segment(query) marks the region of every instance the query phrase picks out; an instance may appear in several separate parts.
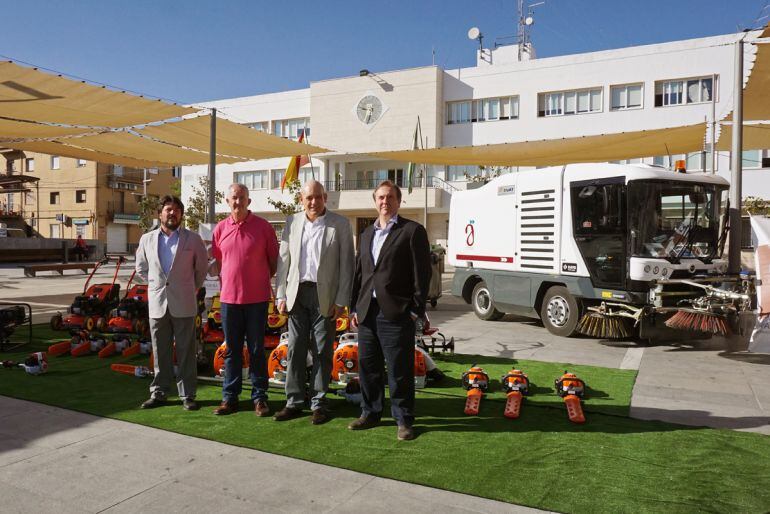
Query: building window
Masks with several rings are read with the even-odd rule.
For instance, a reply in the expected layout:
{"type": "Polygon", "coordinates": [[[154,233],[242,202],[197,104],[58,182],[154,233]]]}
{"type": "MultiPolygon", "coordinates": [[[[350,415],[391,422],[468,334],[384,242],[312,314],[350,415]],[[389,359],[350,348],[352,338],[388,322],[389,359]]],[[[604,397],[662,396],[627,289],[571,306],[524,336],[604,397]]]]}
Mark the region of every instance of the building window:
{"type": "Polygon", "coordinates": [[[259,171],[235,172],[235,180],[237,183],[245,185],[249,190],[264,189],[268,188],[268,170],[257,170],[259,171]]]}
{"type": "Polygon", "coordinates": [[[507,96],[466,101],[447,102],[447,124],[458,124],[472,122],[492,121],[514,119],[519,117],[519,96],[507,96]]]}
{"type": "Polygon", "coordinates": [[[568,91],[542,93],[538,95],[538,117],[545,117],[569,115],[582,114],[602,111],[602,88],[587,89],[568,91]]]}
{"type": "Polygon", "coordinates": [[[61,157],[52,155],[50,158],[50,166],[52,170],[56,170],[60,169],[60,158],[61,157]]]}
{"type": "Polygon", "coordinates": [[[273,135],[290,139],[297,140],[304,131],[305,137],[306,138],[310,136],[310,123],[309,118],[296,118],[298,119],[277,120],[273,121],[273,135]]]}
{"type": "Polygon", "coordinates": [[[79,167],[85,167],[87,162],[85,159],[76,159],[76,166],[79,167]]]}
{"type": "Polygon", "coordinates": [[[770,167],[770,150],[750,150],[742,152],[742,168],[747,169],[757,169],[770,167]]]}
{"type": "Polygon", "coordinates": [[[268,132],[269,124],[267,121],[260,121],[262,122],[248,123],[245,125],[260,132],[268,132]]]}
{"type": "Polygon", "coordinates": [[[712,77],[701,77],[699,78],[686,79],[667,81],[659,81],[655,83],[655,107],[708,102],[712,101],[713,95],[713,81],[712,77]]]}
{"type": "Polygon", "coordinates": [[[61,233],[60,229],[60,225],[56,224],[52,224],[51,226],[50,224],[50,237],[53,238],[60,238],[61,233]]]}
{"type": "Polygon", "coordinates": [[[78,203],[85,203],[86,201],[86,190],[76,190],[75,195],[75,202],[78,203]]]}
{"type": "Polygon", "coordinates": [[[113,165],[113,175],[118,177],[123,176],[123,166],[119,165],[113,165]]]}
{"type": "Polygon", "coordinates": [[[49,203],[52,205],[58,205],[60,202],[60,193],[58,192],[51,192],[49,195],[49,203]]]}
{"type": "Polygon", "coordinates": [[[173,177],[178,179],[181,178],[181,166],[174,166],[172,169],[172,175],[173,177]]]}
{"type": "Polygon", "coordinates": [[[272,169],[271,172],[271,189],[280,189],[281,185],[281,181],[282,181],[285,173],[285,169],[272,169]]]}
{"type": "Polygon", "coordinates": [[[631,84],[627,85],[611,86],[611,102],[610,109],[611,111],[632,109],[642,108],[642,104],[643,88],[642,84],[631,84]]]}
{"type": "Polygon", "coordinates": [[[34,158],[27,158],[26,161],[26,171],[29,172],[34,172],[35,170],[35,162],[34,158]]]}

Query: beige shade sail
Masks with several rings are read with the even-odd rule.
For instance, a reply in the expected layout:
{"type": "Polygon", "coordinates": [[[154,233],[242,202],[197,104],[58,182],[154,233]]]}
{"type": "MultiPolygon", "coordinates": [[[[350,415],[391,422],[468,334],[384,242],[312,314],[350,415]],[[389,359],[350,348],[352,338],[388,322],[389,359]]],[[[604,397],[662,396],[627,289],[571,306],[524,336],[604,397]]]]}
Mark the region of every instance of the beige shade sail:
{"type": "Polygon", "coordinates": [[[34,68],[25,67],[9,61],[2,61],[0,65],[0,112],[5,117],[28,121],[118,128],[169,119],[196,112],[196,110],[158,100],[154,100],[44,72],[34,68]]]}
{"type": "Polygon", "coordinates": [[[602,162],[633,158],[692,152],[701,150],[703,146],[706,123],[671,128],[560,139],[497,144],[480,146],[449,147],[421,150],[411,150],[369,153],[368,155],[390,160],[428,164],[462,165],[515,166],[543,166],[585,162],[602,162]]]}
{"type": "MultiPolygon", "coordinates": [[[[0,118],[0,146],[2,146],[4,141],[13,139],[30,138],[46,138],[69,135],[79,134],[83,134],[94,131],[93,129],[72,127],[54,126],[44,124],[5,119],[0,118]]],[[[2,109],[2,104],[0,104],[0,109],[2,109]]]]}
{"type": "MultiPolygon", "coordinates": [[[[766,149],[770,148],[770,123],[762,124],[743,125],[743,150],[747,150],[766,149]]],[[[720,138],[717,143],[716,148],[721,151],[730,151],[732,142],[732,125],[722,125],[720,138]]]]}
{"type": "MultiPolygon", "coordinates": [[[[216,149],[217,153],[253,160],[314,154],[328,152],[329,150],[267,134],[222,118],[218,118],[216,124],[216,149]]],[[[208,151],[210,143],[210,116],[202,116],[175,122],[171,122],[160,125],[141,128],[137,132],[150,136],[156,139],[204,151],[208,151]]]]}
{"type": "Polygon", "coordinates": [[[175,164],[164,162],[150,161],[103,153],[79,148],[56,142],[46,141],[37,141],[35,142],[30,142],[3,144],[3,146],[23,151],[34,152],[52,155],[57,155],[65,157],[76,158],[109,164],[115,164],[127,167],[138,168],[160,168],[173,166],[175,164]]]}
{"type": "MultiPolygon", "coordinates": [[[[753,67],[743,93],[743,111],[744,121],[753,120],[770,120],[770,43],[761,43],[757,45],[757,50],[753,67]]],[[[770,24],[768,24],[760,35],[761,39],[770,37],[770,24]]],[[[724,128],[722,138],[720,141],[724,139],[724,128]]]]}
{"type": "MultiPolygon", "coordinates": [[[[58,140],[66,144],[102,153],[129,157],[141,160],[161,162],[172,164],[209,164],[209,153],[182,148],[168,143],[155,141],[151,139],[123,131],[116,131],[80,137],[74,137],[58,140]]],[[[217,163],[237,163],[240,159],[217,155],[217,163]]]]}

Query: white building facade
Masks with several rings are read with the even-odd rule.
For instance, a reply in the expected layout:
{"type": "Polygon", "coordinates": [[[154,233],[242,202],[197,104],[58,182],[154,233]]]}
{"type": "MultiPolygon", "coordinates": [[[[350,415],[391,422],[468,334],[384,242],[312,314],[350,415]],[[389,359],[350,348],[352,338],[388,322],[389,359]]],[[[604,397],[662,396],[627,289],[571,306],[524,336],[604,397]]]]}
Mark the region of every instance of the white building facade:
{"type": "MultiPolygon", "coordinates": [[[[381,180],[390,179],[405,186],[408,163],[379,160],[367,152],[410,149],[419,116],[423,147],[464,146],[567,138],[609,133],[658,129],[712,121],[712,110],[718,121],[731,111],[733,95],[734,43],[741,34],[737,34],[549,58],[518,61],[516,45],[478,53],[478,66],[447,71],[435,66],[379,73],[361,71],[361,75],[311,83],[307,89],[203,103],[216,108],[221,116],[284,137],[296,139],[303,130],[308,142],[334,151],[314,157],[300,172],[300,181],[313,177],[324,183],[329,193],[329,207],[348,218],[356,235],[376,216],[371,191],[381,180]]],[[[453,191],[466,188],[467,176],[514,171],[519,168],[494,169],[472,166],[427,166],[427,188],[421,179],[411,194],[404,193],[402,215],[423,222],[426,215],[430,241],[446,244],[449,205],[453,191]]],[[[284,217],[268,203],[268,199],[290,201],[289,195],[280,193],[280,181],[290,159],[285,158],[217,166],[217,188],[224,191],[231,182],[242,182],[251,190],[252,210],[280,227],[284,217]]],[[[768,150],[750,150],[743,153],[743,195],[770,198],[768,150]]],[[[689,170],[712,170],[709,133],[702,152],[670,157],[663,148],[659,155],[642,157],[623,162],[645,162],[667,166],[677,159],[685,159],[689,170]]],[[[199,178],[208,174],[205,166],[185,166],[182,171],[182,198],[186,201],[199,178]]],[[[730,180],[730,152],[717,152],[716,172],[730,180]]],[[[217,212],[228,212],[224,203],[217,206],[217,212]]]]}

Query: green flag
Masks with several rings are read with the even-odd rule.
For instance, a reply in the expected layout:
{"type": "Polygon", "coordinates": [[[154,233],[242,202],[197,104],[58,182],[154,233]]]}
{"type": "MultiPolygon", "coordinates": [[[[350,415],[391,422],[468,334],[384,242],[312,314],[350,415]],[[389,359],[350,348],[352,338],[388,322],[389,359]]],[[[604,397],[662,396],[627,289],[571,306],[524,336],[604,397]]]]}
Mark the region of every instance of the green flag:
{"type": "MultiPolygon", "coordinates": [[[[413,179],[416,165],[413,161],[408,164],[408,171],[407,175],[408,185],[408,193],[411,193],[413,189],[413,179]]],[[[413,150],[418,150],[418,139],[419,117],[418,119],[418,123],[415,128],[413,140],[413,150]]]]}

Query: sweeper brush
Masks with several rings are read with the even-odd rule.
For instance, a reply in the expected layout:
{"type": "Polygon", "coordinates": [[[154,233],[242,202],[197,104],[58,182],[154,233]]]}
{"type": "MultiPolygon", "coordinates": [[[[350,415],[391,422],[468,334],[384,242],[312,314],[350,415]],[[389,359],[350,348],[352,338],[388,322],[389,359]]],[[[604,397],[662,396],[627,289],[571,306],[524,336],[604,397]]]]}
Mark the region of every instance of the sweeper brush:
{"type": "Polygon", "coordinates": [[[686,309],[680,309],[664,323],[672,329],[685,330],[726,336],[730,334],[730,329],[726,318],[720,315],[705,311],[686,309]]]}
{"type": "Polygon", "coordinates": [[[582,317],[576,328],[577,331],[590,337],[610,339],[621,339],[631,336],[631,331],[625,319],[615,316],[609,316],[596,312],[589,312],[582,317]]]}

